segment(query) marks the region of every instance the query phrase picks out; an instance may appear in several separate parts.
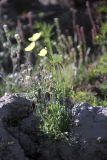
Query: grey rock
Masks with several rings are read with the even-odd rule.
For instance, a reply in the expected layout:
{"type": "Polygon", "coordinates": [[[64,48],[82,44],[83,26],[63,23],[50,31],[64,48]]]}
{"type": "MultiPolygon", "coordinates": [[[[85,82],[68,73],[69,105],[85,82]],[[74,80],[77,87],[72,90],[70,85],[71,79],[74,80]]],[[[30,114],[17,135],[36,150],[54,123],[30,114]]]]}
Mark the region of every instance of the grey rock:
{"type": "Polygon", "coordinates": [[[77,145],[80,145],[80,149],[78,151],[79,160],[85,160],[85,159],[89,160],[93,159],[94,160],[106,160],[107,158],[107,120],[107,108],[101,107],[103,106],[97,107],[93,107],[86,103],[82,103],[74,106],[73,110],[72,108],[73,124],[73,128],[71,128],[72,131],[77,143],[77,145]]]}
{"type": "Polygon", "coordinates": [[[23,134],[19,129],[19,123],[25,118],[31,114],[33,110],[32,103],[31,101],[27,100],[24,98],[19,97],[12,95],[8,95],[10,96],[5,96],[1,98],[0,99],[0,160],[26,160],[27,157],[25,151],[29,152],[27,151],[28,144],[30,144],[29,147],[30,149],[31,145],[30,138],[23,134]],[[22,141],[26,141],[25,145],[23,148],[23,144],[22,141]],[[25,148],[26,145],[26,150],[24,150],[25,148]],[[22,140],[19,140],[20,139],[22,140]]]}

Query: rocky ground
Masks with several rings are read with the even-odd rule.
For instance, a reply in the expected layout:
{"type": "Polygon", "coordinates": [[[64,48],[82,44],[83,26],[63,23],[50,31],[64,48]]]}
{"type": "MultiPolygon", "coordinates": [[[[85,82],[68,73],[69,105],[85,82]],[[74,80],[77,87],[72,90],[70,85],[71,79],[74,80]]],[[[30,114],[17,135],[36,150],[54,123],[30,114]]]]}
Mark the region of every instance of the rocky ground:
{"type": "Polygon", "coordinates": [[[106,151],[107,144],[107,109],[102,107],[103,106],[97,107],[93,107],[86,103],[76,104],[73,108],[69,108],[69,112],[71,116],[72,122],[70,125],[70,129],[69,136],[68,140],[53,141],[53,140],[39,130],[39,123],[40,123],[39,119],[35,114],[35,106],[33,102],[24,98],[18,96],[12,95],[7,95],[9,96],[4,96],[0,98],[0,160],[36,160],[34,159],[41,160],[81,160],[107,160],[107,149],[106,151]]]}

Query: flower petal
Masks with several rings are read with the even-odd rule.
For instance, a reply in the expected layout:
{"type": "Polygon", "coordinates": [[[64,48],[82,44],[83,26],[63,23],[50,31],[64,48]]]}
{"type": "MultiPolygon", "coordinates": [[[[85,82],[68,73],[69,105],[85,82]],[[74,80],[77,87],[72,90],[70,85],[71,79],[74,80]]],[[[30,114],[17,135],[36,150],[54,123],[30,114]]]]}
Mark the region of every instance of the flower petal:
{"type": "Polygon", "coordinates": [[[47,49],[45,48],[43,48],[38,55],[43,57],[47,55],[47,49]]]}
{"type": "Polygon", "coordinates": [[[27,40],[32,41],[34,42],[37,41],[40,37],[42,33],[43,32],[38,33],[32,34],[34,35],[27,40]]]}
{"type": "Polygon", "coordinates": [[[35,42],[31,42],[25,49],[25,51],[28,51],[26,52],[32,51],[35,47],[35,42]]]}

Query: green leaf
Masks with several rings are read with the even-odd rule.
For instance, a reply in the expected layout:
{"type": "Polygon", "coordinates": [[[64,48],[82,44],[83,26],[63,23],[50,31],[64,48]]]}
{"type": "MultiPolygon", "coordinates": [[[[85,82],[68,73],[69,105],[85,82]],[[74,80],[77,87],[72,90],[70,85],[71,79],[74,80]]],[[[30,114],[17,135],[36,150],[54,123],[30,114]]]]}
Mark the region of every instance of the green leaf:
{"type": "Polygon", "coordinates": [[[62,60],[62,55],[54,54],[52,55],[52,59],[51,63],[54,64],[61,64],[63,59],[62,60]]]}

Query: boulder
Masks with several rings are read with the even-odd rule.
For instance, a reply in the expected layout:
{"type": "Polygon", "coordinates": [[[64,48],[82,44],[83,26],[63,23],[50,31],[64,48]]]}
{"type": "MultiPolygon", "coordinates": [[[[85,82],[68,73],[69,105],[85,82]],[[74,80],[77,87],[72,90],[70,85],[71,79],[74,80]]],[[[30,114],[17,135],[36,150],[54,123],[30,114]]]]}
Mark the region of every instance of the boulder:
{"type": "Polygon", "coordinates": [[[75,138],[76,145],[80,146],[80,148],[78,151],[78,160],[99,160],[106,160],[107,158],[107,108],[105,108],[101,106],[97,107],[93,107],[86,103],[82,103],[74,106],[72,110],[73,126],[71,130],[75,138]]]}
{"type": "Polygon", "coordinates": [[[36,123],[32,113],[33,113],[33,103],[30,101],[24,98],[19,97],[12,95],[8,95],[10,96],[5,96],[1,98],[0,99],[0,160],[27,160],[27,157],[34,156],[35,152],[37,151],[36,146],[33,141],[30,137],[29,134],[32,135],[36,134],[36,123]],[[26,128],[27,126],[27,130],[26,132],[26,128]],[[34,125],[35,123],[35,127],[34,125]]]}

